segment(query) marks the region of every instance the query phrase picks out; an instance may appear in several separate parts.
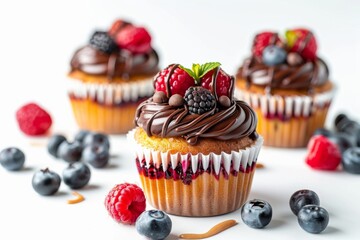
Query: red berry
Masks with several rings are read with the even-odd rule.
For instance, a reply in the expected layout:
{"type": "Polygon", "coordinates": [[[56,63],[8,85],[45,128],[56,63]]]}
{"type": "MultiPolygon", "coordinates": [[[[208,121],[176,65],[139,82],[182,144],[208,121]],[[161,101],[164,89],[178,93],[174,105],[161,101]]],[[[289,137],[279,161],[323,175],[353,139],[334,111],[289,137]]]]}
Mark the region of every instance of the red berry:
{"type": "Polygon", "coordinates": [[[170,65],[170,66],[159,72],[155,77],[155,83],[154,81],[156,91],[161,91],[167,94],[168,96],[169,97],[175,94],[179,94],[182,96],[184,96],[187,89],[190,87],[195,85],[195,80],[184,70],[179,67],[176,67],[176,68],[172,73],[169,80],[170,88],[170,93],[167,93],[165,80],[168,76],[174,65],[170,65]]]}
{"type": "Polygon", "coordinates": [[[105,206],[108,211],[110,215],[115,221],[120,222],[126,224],[134,224],[139,215],[146,209],[146,201],[145,196],[141,188],[134,184],[126,183],[122,183],[124,184],[119,184],[114,186],[108,194],[105,199],[105,206]]]}
{"type": "Polygon", "coordinates": [[[32,136],[41,135],[47,132],[47,130],[51,127],[52,123],[52,120],[50,115],[42,108],[36,104],[34,103],[30,103],[23,106],[19,109],[17,110],[16,114],[16,118],[21,131],[28,135],[32,136]]]}
{"type": "Polygon", "coordinates": [[[312,32],[306,29],[303,29],[299,28],[301,29],[296,29],[290,30],[286,32],[286,37],[288,41],[288,45],[290,48],[290,52],[296,52],[300,54],[305,60],[309,60],[311,61],[315,59],[316,57],[317,45],[316,40],[312,32]]]}
{"type": "Polygon", "coordinates": [[[115,21],[114,21],[108,32],[108,33],[110,36],[114,36],[122,29],[129,24],[129,23],[123,20],[119,19],[115,21]]]}
{"type": "Polygon", "coordinates": [[[257,57],[261,58],[263,50],[268,46],[272,44],[279,44],[281,43],[281,39],[279,37],[277,33],[273,32],[264,32],[257,34],[254,39],[252,49],[252,53],[257,57]]]}
{"type": "Polygon", "coordinates": [[[335,144],[325,137],[321,135],[314,135],[310,140],[307,147],[308,151],[308,154],[305,161],[311,167],[315,169],[322,170],[336,170],[341,161],[341,152],[339,147],[335,144]]]}
{"type": "Polygon", "coordinates": [[[145,28],[141,27],[136,27],[132,25],[129,25],[124,28],[115,36],[115,40],[116,42],[121,48],[126,49],[136,54],[139,53],[145,53],[150,51],[151,49],[151,37],[147,30],[145,28]]]}
{"type": "MultiPolygon", "coordinates": [[[[219,97],[224,95],[230,98],[231,96],[230,88],[231,86],[231,77],[227,74],[221,69],[220,70],[216,79],[216,93],[218,97],[219,99],[219,97]]],[[[201,86],[211,91],[212,93],[213,89],[212,82],[213,75],[215,70],[211,70],[201,78],[201,86]]]]}

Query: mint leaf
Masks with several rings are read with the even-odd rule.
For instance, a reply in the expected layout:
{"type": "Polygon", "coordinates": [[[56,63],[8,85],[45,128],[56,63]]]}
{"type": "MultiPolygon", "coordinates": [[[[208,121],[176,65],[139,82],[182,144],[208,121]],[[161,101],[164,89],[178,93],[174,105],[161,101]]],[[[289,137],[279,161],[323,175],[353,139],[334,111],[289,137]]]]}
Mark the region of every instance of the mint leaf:
{"type": "Polygon", "coordinates": [[[201,78],[210,71],[220,66],[221,64],[218,62],[208,62],[210,63],[206,63],[200,66],[200,69],[198,77],[201,78]]]}
{"type": "Polygon", "coordinates": [[[294,46],[298,38],[297,34],[293,31],[290,30],[286,31],[285,36],[287,40],[287,44],[290,48],[294,46]]]}
{"type": "Polygon", "coordinates": [[[195,80],[199,80],[200,71],[201,69],[201,65],[199,64],[193,64],[192,67],[192,69],[196,77],[195,76],[195,80]]]}
{"type": "Polygon", "coordinates": [[[194,78],[195,81],[196,77],[194,73],[191,69],[187,68],[183,67],[185,66],[179,65],[179,67],[185,71],[193,78],[194,78]]]}

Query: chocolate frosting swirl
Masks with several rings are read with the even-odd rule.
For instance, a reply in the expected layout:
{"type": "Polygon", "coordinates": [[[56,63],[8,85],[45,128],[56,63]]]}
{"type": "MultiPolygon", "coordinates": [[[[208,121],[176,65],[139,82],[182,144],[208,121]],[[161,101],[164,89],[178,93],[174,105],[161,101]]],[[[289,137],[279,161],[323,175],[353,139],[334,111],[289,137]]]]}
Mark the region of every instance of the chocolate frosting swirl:
{"type": "Polygon", "coordinates": [[[255,132],[257,123],[257,119],[256,115],[249,105],[242,101],[234,100],[229,108],[220,110],[216,108],[201,115],[194,114],[190,114],[185,104],[183,107],[175,107],[171,106],[167,103],[155,103],[151,98],[139,105],[137,109],[135,122],[137,126],[141,127],[146,131],[148,136],[171,137],[183,137],[187,140],[189,144],[194,145],[198,142],[198,138],[212,138],[220,140],[240,139],[249,136],[258,136],[255,132]]]}
{"type": "Polygon", "coordinates": [[[88,45],[77,50],[71,60],[71,71],[79,70],[85,73],[93,75],[102,75],[107,76],[107,78],[111,80],[115,77],[121,77],[127,79],[134,75],[139,75],[156,74],[159,70],[158,66],[159,60],[158,54],[152,49],[149,53],[143,54],[133,54],[129,51],[122,49],[110,54],[100,51],[89,45],[88,45]]]}
{"type": "Polygon", "coordinates": [[[286,63],[274,66],[268,66],[264,64],[255,57],[252,57],[245,60],[243,65],[238,69],[237,77],[246,79],[248,86],[252,84],[267,87],[271,89],[285,89],[290,90],[294,89],[310,90],[314,87],[324,85],[328,80],[329,74],[329,70],[326,64],[322,59],[318,58],[313,61],[304,62],[296,66],[291,66],[286,63]]]}

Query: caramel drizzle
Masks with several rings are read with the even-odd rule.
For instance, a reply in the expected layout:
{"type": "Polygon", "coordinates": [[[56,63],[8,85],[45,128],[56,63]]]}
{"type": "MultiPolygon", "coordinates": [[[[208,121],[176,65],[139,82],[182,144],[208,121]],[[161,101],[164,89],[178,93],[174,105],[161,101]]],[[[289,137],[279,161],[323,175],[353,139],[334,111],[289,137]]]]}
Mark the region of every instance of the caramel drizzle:
{"type": "Polygon", "coordinates": [[[228,220],[221,222],[212,227],[210,230],[205,233],[199,234],[188,233],[184,234],[180,234],[179,238],[184,239],[201,239],[210,237],[215,235],[227,229],[236,225],[237,224],[236,220],[228,220]]]}

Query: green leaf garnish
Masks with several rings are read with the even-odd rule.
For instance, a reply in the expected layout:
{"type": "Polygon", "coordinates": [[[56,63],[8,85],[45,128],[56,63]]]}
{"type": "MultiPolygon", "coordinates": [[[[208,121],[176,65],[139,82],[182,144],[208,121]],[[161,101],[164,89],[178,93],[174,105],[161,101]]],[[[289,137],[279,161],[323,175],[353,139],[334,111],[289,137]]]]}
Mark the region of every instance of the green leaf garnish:
{"type": "Polygon", "coordinates": [[[221,64],[218,62],[208,62],[210,63],[206,63],[202,65],[201,64],[199,78],[201,78],[210,71],[220,66],[221,64]]]}
{"type": "Polygon", "coordinates": [[[297,34],[296,33],[296,32],[289,30],[287,31],[286,31],[285,35],[287,40],[287,44],[290,48],[293,47],[296,42],[298,38],[297,34]]]}
{"type": "Polygon", "coordinates": [[[201,64],[194,64],[192,65],[192,69],[186,68],[184,66],[180,65],[179,67],[185,71],[194,79],[196,84],[200,84],[200,79],[204,76],[209,72],[214,69],[220,66],[221,64],[218,62],[211,62],[200,65],[201,64]]]}

